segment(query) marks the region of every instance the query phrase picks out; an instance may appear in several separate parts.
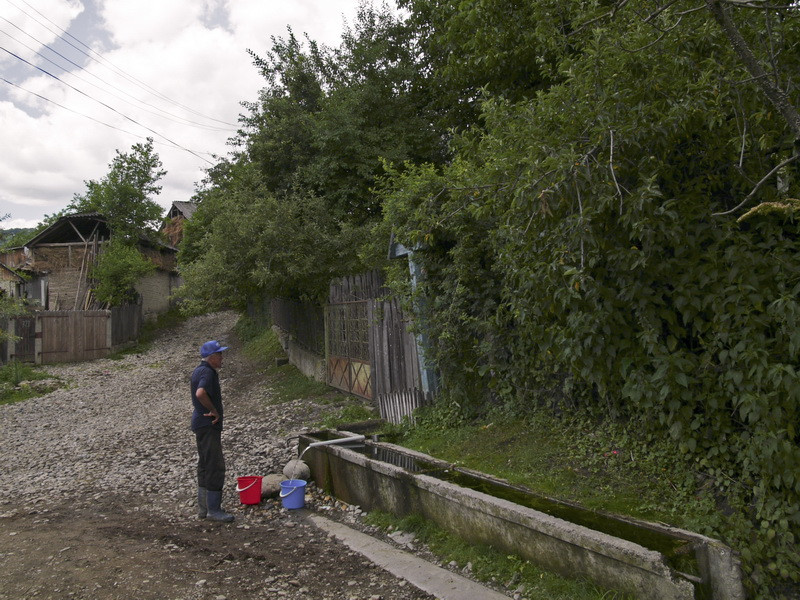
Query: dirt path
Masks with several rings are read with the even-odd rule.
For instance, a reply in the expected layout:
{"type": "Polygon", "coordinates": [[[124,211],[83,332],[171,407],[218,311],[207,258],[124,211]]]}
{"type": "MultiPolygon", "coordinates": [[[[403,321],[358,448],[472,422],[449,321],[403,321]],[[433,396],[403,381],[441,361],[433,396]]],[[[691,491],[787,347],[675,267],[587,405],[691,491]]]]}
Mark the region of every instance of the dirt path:
{"type": "Polygon", "coordinates": [[[237,476],[279,472],[295,451],[290,434],[312,425],[321,407],[306,400],[272,406],[263,401],[271,394],[261,374],[238,350],[232,331],[235,315],[222,313],[195,318],[159,339],[146,353],[116,361],[103,360],[48,369],[70,385],[46,396],[0,408],[0,540],[0,599],[187,599],[239,600],[262,599],[419,599],[432,597],[382,570],[270,499],[257,506],[241,506],[234,488],[237,476]],[[197,347],[209,338],[232,343],[220,373],[226,405],[226,428],[222,438],[228,463],[228,477],[223,505],[237,516],[233,524],[213,523],[194,517],[195,453],[189,422],[188,377],[197,360],[197,347]]]}

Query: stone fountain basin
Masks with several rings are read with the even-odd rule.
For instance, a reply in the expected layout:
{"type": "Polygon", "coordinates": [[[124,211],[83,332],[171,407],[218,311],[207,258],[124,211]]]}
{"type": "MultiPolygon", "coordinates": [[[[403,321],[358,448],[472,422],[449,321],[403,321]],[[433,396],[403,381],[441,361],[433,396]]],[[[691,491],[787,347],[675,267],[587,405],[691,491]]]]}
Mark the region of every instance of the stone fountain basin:
{"type": "MultiPolygon", "coordinates": [[[[689,531],[614,515],[604,515],[641,531],[643,540],[656,535],[676,539],[691,555],[688,570],[684,559],[679,570],[660,552],[631,541],[443,479],[442,473],[457,473],[459,481],[470,477],[531,494],[528,490],[482,473],[464,469],[421,453],[392,444],[367,441],[354,447],[332,445],[309,448],[304,457],[318,486],[347,503],[357,505],[366,510],[379,510],[399,516],[418,514],[472,543],[489,545],[503,552],[515,554],[543,568],[572,578],[581,577],[607,588],[654,600],[676,600],[710,598],[716,600],[739,600],[744,598],[739,561],[734,552],[719,541],[689,531]]],[[[325,432],[300,435],[299,451],[322,439],[352,436],[349,432],[325,432]]],[[[552,501],[585,512],[592,512],[575,505],[552,501]]]]}

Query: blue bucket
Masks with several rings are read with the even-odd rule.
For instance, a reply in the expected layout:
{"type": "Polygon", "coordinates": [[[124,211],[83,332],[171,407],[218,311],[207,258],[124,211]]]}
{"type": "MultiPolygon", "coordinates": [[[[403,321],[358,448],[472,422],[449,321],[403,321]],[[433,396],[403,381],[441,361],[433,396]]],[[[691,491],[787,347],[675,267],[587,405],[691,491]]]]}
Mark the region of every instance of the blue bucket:
{"type": "Polygon", "coordinates": [[[294,479],[289,479],[280,483],[281,488],[280,495],[283,507],[287,509],[298,509],[304,507],[304,500],[306,484],[306,480],[294,479]]]}

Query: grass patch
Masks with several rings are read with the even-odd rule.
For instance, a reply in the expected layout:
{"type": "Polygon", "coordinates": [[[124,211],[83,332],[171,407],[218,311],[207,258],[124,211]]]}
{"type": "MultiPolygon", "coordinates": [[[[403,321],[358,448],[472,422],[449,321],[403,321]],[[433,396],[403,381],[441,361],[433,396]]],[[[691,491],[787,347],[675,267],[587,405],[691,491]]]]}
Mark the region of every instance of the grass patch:
{"type": "Polygon", "coordinates": [[[613,426],[601,426],[584,419],[560,419],[549,415],[537,414],[525,419],[496,419],[446,428],[434,426],[423,418],[419,427],[406,429],[400,436],[398,443],[441,459],[496,476],[554,498],[575,501],[588,508],[627,515],[649,520],[661,521],[707,533],[707,515],[714,510],[713,499],[702,494],[694,484],[695,475],[687,464],[675,460],[674,448],[670,448],[668,440],[637,440],[613,426]]]}
{"type": "Polygon", "coordinates": [[[316,425],[323,429],[335,429],[344,424],[354,423],[378,418],[375,410],[366,401],[350,396],[342,396],[345,404],[337,406],[316,425]]]}
{"type": "Polygon", "coordinates": [[[55,389],[55,386],[41,386],[33,385],[29,382],[51,379],[51,376],[37,367],[16,361],[12,361],[0,367],[0,404],[9,404],[44,395],[55,389]]]}
{"type": "Polygon", "coordinates": [[[470,564],[472,574],[481,581],[493,582],[514,590],[519,589],[528,600],[622,600],[625,596],[617,592],[604,590],[587,581],[567,579],[543,570],[516,556],[507,555],[488,546],[471,544],[447,532],[428,520],[416,515],[401,518],[379,511],[372,511],[365,517],[366,522],[387,531],[398,530],[414,533],[419,541],[423,542],[444,563],[455,562],[461,570],[470,564]]]}
{"type": "Polygon", "coordinates": [[[248,319],[243,318],[237,322],[236,331],[238,336],[244,343],[243,351],[246,356],[257,361],[263,365],[267,381],[274,393],[272,399],[272,403],[280,403],[302,398],[319,398],[323,402],[330,402],[336,397],[341,395],[325,384],[306,376],[293,365],[283,362],[286,356],[277,334],[270,329],[264,329],[255,325],[248,319]]]}

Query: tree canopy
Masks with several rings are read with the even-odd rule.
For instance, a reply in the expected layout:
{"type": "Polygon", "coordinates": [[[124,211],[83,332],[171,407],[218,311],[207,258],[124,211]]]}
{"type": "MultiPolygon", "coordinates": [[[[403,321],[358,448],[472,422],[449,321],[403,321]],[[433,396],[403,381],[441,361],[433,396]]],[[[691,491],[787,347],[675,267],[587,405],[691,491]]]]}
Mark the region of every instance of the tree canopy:
{"type": "Polygon", "coordinates": [[[145,232],[156,230],[161,220],[163,209],[152,199],[162,191],[158,181],[167,173],[162,168],[162,163],[153,148],[153,139],[149,137],[146,143],[133,145],[130,152],[124,153],[117,150],[116,155],[109,165],[109,172],[100,181],[90,180],[85,182],[87,190],[82,194],[76,193],[66,212],[99,212],[105,216],[115,236],[134,241],[145,232]]]}
{"type": "Polygon", "coordinates": [[[341,45],[334,49],[298,39],[290,29],[286,38],[274,38],[270,52],[264,58],[251,51],[253,62],[266,81],[257,101],[243,103],[247,111],[230,157],[211,169],[196,197],[198,209],[188,227],[180,258],[186,283],[182,292],[191,306],[219,302],[221,296],[239,306],[254,292],[299,299],[324,298],[330,278],[364,269],[381,261],[380,254],[360,251],[373,226],[382,220],[382,206],[371,190],[386,172],[384,164],[443,160],[444,145],[429,108],[429,96],[414,59],[414,31],[386,7],[362,6],[355,23],[345,31],[341,45]],[[222,282],[220,296],[214,282],[222,282]]]}

